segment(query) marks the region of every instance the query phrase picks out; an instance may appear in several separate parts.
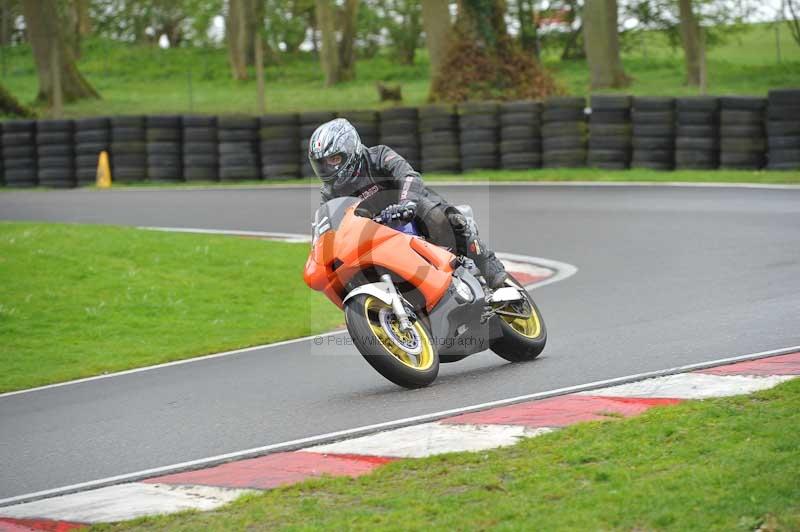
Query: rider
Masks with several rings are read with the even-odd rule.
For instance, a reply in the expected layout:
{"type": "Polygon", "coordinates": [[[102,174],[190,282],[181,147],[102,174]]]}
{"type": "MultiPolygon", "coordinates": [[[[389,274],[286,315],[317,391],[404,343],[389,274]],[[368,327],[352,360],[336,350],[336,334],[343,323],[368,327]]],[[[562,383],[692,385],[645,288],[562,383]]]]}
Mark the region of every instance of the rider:
{"type": "Polygon", "coordinates": [[[382,217],[389,219],[414,219],[423,234],[433,243],[455,250],[459,254],[474,260],[490,287],[497,288],[503,286],[506,276],[505,268],[489,247],[481,240],[464,215],[435,192],[425,186],[419,173],[414,170],[409,163],[389,147],[382,145],[367,147],[362,145],[357,131],[347,120],[339,118],[323,124],[314,131],[309,142],[309,159],[314,172],[322,181],[321,194],[323,203],[337,197],[349,196],[370,199],[370,203],[382,209],[382,217]]]}

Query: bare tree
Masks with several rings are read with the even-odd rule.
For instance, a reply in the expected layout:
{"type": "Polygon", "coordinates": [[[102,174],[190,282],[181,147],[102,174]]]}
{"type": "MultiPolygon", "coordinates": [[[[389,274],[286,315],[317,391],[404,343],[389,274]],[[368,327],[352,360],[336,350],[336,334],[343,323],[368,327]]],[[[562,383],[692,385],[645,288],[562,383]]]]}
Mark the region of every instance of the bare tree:
{"type": "Polygon", "coordinates": [[[430,64],[431,78],[433,78],[439,73],[446,50],[447,43],[451,35],[452,27],[449,8],[449,2],[441,0],[422,0],[422,16],[423,27],[425,34],[427,47],[430,59],[430,64]]]}
{"type": "Polygon", "coordinates": [[[358,0],[346,0],[340,13],[336,8],[334,0],[316,0],[316,25],[321,35],[320,48],[319,52],[321,64],[325,77],[325,85],[331,86],[344,81],[352,80],[355,75],[355,39],[358,8],[358,0]]]}
{"type": "Polygon", "coordinates": [[[630,78],[626,75],[621,61],[618,32],[617,7],[617,0],[586,0],[583,11],[583,28],[585,49],[590,69],[592,89],[607,88],[617,88],[627,86],[630,82],[630,78]]]}
{"type": "Polygon", "coordinates": [[[800,0],[784,0],[784,14],[789,13],[786,17],[792,36],[799,46],[800,44],[800,0]]]}
{"type": "Polygon", "coordinates": [[[56,0],[23,0],[22,5],[28,37],[30,41],[37,70],[39,85],[37,100],[51,105],[62,96],[65,103],[85,98],[99,98],[100,96],[78,70],[75,61],[74,51],[67,43],[64,32],[64,25],[56,0]],[[55,93],[60,85],[61,95],[55,93]]]}
{"type": "Polygon", "coordinates": [[[693,10],[692,0],[678,0],[679,14],[679,23],[682,46],[684,51],[686,71],[686,83],[691,86],[700,86],[701,82],[701,74],[702,46],[699,23],[693,10]]]}

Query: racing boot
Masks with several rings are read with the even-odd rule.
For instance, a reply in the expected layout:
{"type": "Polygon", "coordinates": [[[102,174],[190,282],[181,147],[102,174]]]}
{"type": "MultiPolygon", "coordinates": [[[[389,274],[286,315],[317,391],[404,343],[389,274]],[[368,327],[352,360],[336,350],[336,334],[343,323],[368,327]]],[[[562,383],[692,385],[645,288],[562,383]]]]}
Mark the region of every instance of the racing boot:
{"type": "Polygon", "coordinates": [[[474,237],[469,242],[467,256],[474,261],[481,272],[488,286],[493,289],[497,289],[504,286],[507,275],[505,268],[501,261],[496,257],[495,253],[482,242],[478,237],[474,237]]]}

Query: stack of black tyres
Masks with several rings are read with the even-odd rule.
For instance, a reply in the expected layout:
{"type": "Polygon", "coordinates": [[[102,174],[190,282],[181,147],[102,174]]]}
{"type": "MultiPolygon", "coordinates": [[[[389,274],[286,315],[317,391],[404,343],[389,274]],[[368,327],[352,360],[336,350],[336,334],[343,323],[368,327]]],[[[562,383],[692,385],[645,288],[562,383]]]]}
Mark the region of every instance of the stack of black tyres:
{"type": "Polygon", "coordinates": [[[261,173],[260,169],[261,163],[258,152],[259,130],[259,118],[241,115],[230,115],[218,117],[219,160],[220,168],[219,173],[221,181],[252,180],[260,179],[261,173]]]}
{"type": "Polygon", "coordinates": [[[770,91],[768,95],[768,121],[767,126],[769,151],[768,152],[768,168],[776,170],[793,170],[800,169],[800,89],[780,89],[770,91]]]}
{"type": "Polygon", "coordinates": [[[547,168],[572,167],[584,167],[587,159],[587,133],[585,107],[586,103],[584,97],[552,97],[544,101],[542,134],[543,138],[542,148],[543,158],[543,166],[547,168]]]}
{"type": "Polygon", "coordinates": [[[499,147],[500,157],[500,168],[507,169],[527,169],[541,167],[542,161],[542,103],[533,101],[515,101],[501,104],[499,110],[500,132],[500,143],[499,147]]]}
{"type": "Polygon", "coordinates": [[[217,181],[219,177],[219,155],[217,145],[217,120],[216,116],[188,115],[182,117],[181,123],[182,127],[181,136],[182,143],[181,150],[182,157],[183,179],[188,182],[199,181],[217,181]]]}
{"type": "Polygon", "coordinates": [[[486,169],[495,169],[499,167],[498,149],[499,145],[499,107],[497,103],[489,102],[466,102],[458,105],[461,167],[464,172],[473,170],[486,169]]]}
{"type": "Polygon", "coordinates": [[[177,182],[183,180],[182,166],[181,141],[182,125],[181,116],[155,116],[147,116],[146,123],[147,156],[148,164],[148,177],[150,181],[159,182],[177,182]]]}
{"type": "Polygon", "coordinates": [[[332,112],[320,111],[310,111],[299,114],[300,137],[299,144],[299,155],[300,171],[301,177],[314,177],[314,172],[308,160],[308,148],[310,138],[314,131],[321,125],[336,118],[336,114],[332,112]]]}
{"type": "Polygon", "coordinates": [[[418,112],[416,108],[399,107],[385,110],[380,112],[380,144],[387,145],[405,159],[417,171],[420,167],[420,150],[418,132],[418,112]]]}
{"type": "Polygon", "coordinates": [[[632,167],[660,170],[671,170],[674,166],[675,128],[674,99],[665,97],[634,97],[632,111],[633,143],[632,167]]]}
{"type": "Polygon", "coordinates": [[[37,179],[40,186],[56,188],[69,188],[75,186],[74,124],[72,120],[39,120],[36,127],[37,179]]]}
{"type": "Polygon", "coordinates": [[[589,148],[587,160],[589,166],[603,169],[614,170],[628,169],[630,165],[632,144],[631,113],[632,97],[623,95],[592,95],[590,103],[591,111],[589,118],[589,148]]]}
{"type": "Polygon", "coordinates": [[[357,110],[353,111],[346,111],[338,113],[338,116],[347,120],[355,127],[360,137],[362,144],[369,147],[379,144],[380,140],[379,116],[376,111],[364,110],[357,110]]]}
{"type": "Polygon", "coordinates": [[[299,177],[300,171],[299,138],[299,123],[297,114],[275,114],[261,116],[259,120],[259,134],[260,144],[259,151],[261,159],[261,177],[266,180],[293,178],[299,177]]]}
{"type": "Polygon", "coordinates": [[[76,178],[78,185],[90,185],[96,183],[97,170],[99,162],[100,154],[104,151],[108,152],[110,148],[111,138],[110,122],[108,118],[99,117],[79,119],[75,121],[76,178]]]}
{"type": "Polygon", "coordinates": [[[687,97],[676,99],[675,104],[676,137],[675,142],[675,168],[680,169],[715,169],[719,164],[719,99],[715,97],[687,97]]]}
{"type": "Polygon", "coordinates": [[[736,169],[758,169],[763,167],[766,161],[766,134],[764,126],[765,122],[766,99],[762,97],[751,97],[732,96],[720,98],[720,167],[736,169]]]}
{"type": "Polygon", "coordinates": [[[112,177],[114,181],[126,183],[141,182],[147,178],[147,158],[145,130],[145,116],[119,116],[110,118],[111,128],[111,151],[112,177]]]}
{"type": "Polygon", "coordinates": [[[32,187],[37,185],[36,154],[35,132],[36,122],[32,120],[11,120],[3,123],[1,140],[3,161],[3,172],[5,185],[11,187],[32,187]]]}
{"type": "Polygon", "coordinates": [[[420,160],[421,168],[416,169],[426,173],[458,173],[460,169],[460,154],[458,117],[455,107],[451,105],[429,105],[418,108],[418,127],[420,147],[420,160]]]}

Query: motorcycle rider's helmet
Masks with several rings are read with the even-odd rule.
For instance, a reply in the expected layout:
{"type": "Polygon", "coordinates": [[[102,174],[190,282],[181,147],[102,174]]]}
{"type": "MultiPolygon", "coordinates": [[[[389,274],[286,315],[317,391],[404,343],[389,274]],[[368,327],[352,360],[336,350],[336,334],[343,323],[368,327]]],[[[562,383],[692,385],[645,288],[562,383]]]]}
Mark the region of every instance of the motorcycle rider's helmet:
{"type": "Polygon", "coordinates": [[[324,182],[331,182],[341,179],[347,179],[353,176],[357,170],[363,150],[359,135],[350,122],[342,118],[338,118],[320,125],[314,132],[310,138],[308,155],[310,163],[316,175],[324,182]]]}

